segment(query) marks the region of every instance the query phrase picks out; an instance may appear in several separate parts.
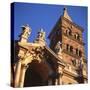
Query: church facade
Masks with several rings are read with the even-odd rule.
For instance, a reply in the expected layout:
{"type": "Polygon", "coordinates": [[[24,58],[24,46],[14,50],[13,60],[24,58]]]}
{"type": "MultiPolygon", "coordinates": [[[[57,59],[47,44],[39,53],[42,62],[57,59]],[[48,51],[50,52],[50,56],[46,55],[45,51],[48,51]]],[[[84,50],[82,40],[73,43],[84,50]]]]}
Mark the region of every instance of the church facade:
{"type": "Polygon", "coordinates": [[[45,34],[46,34],[42,28],[41,28],[39,33],[38,31],[37,38],[33,41],[35,42],[28,42],[28,38],[33,30],[31,30],[31,29],[28,25],[22,26],[22,32],[19,40],[13,42],[12,47],[13,49],[11,53],[12,53],[11,60],[12,58],[11,69],[11,86],[16,87],[26,87],[39,86],[58,85],[74,84],[87,83],[88,79],[87,74],[87,61],[85,55],[85,43],[84,43],[82,34],[83,32],[83,28],[73,22],[70,16],[68,15],[67,8],[65,8],[64,7],[63,14],[57,22],[53,29],[49,35],[48,37],[50,41],[50,45],[48,46],[45,40],[45,34]],[[14,49],[14,53],[13,51],[14,49]]]}

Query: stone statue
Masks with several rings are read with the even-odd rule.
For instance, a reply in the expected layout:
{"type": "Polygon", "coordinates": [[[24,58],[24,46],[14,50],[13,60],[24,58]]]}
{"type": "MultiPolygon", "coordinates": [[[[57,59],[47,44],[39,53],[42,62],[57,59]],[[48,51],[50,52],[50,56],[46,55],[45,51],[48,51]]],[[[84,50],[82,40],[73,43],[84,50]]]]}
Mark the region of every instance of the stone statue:
{"type": "Polygon", "coordinates": [[[28,38],[31,33],[31,29],[28,24],[27,25],[23,25],[22,28],[22,32],[20,36],[20,42],[24,42],[23,43],[27,42],[28,38]]]}
{"type": "Polygon", "coordinates": [[[58,56],[58,57],[62,59],[62,52],[61,43],[62,42],[58,41],[55,47],[55,51],[58,56]]]}
{"type": "Polygon", "coordinates": [[[28,24],[23,26],[22,25],[23,32],[22,36],[27,39],[31,33],[31,29],[28,24]]]}
{"type": "Polygon", "coordinates": [[[55,47],[55,51],[56,53],[61,52],[61,45],[60,47],[61,43],[62,42],[58,41],[55,47]]]}
{"type": "Polygon", "coordinates": [[[46,45],[45,38],[45,33],[42,28],[41,28],[39,32],[38,33],[37,37],[34,42],[34,43],[38,43],[42,45],[46,45]]]}
{"type": "Polygon", "coordinates": [[[40,39],[45,40],[45,33],[41,27],[40,32],[38,32],[38,34],[37,38],[40,39]]]}

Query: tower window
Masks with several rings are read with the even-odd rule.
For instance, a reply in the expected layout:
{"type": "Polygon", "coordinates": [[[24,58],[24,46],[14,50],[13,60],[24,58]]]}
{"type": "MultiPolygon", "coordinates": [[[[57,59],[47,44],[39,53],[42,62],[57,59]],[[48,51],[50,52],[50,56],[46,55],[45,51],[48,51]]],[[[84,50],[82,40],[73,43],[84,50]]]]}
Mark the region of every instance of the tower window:
{"type": "Polygon", "coordinates": [[[66,32],[67,35],[71,35],[71,33],[72,33],[70,29],[67,29],[66,32]]]}
{"type": "Polygon", "coordinates": [[[79,49],[79,55],[81,58],[82,54],[82,53],[79,49]]]}
{"type": "Polygon", "coordinates": [[[76,60],[72,60],[72,63],[75,67],[76,65],[76,60]]]}
{"type": "Polygon", "coordinates": [[[75,36],[75,39],[80,40],[80,36],[77,32],[74,36],[75,36]]]}
{"type": "Polygon", "coordinates": [[[66,45],[66,50],[69,51],[69,44],[66,45]]]}
{"type": "Polygon", "coordinates": [[[66,46],[66,50],[72,52],[73,52],[73,47],[68,44],[66,46]]]}
{"type": "Polygon", "coordinates": [[[76,55],[78,55],[78,49],[76,49],[76,55]]]}
{"type": "Polygon", "coordinates": [[[74,47],[70,46],[70,52],[73,52],[73,48],[74,47]]]}
{"type": "Polygon", "coordinates": [[[80,56],[81,57],[82,56],[82,52],[80,50],[76,49],[76,55],[80,56]]]}

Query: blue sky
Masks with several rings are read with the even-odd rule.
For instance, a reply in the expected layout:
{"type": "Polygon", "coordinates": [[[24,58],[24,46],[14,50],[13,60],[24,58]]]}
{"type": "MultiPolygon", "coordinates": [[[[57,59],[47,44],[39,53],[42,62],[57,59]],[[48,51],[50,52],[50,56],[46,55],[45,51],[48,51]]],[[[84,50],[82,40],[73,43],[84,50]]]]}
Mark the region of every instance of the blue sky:
{"type": "Polygon", "coordinates": [[[87,17],[87,7],[73,6],[57,5],[43,4],[39,4],[23,3],[15,3],[14,6],[14,36],[15,40],[19,39],[18,34],[19,36],[22,31],[21,28],[22,25],[29,24],[29,26],[30,26],[32,30],[31,34],[29,38],[30,43],[31,41],[32,43],[33,39],[34,41],[37,35],[37,32],[41,29],[39,28],[43,28],[46,33],[46,40],[49,45],[49,41],[48,38],[47,38],[52,29],[57,21],[63,13],[63,8],[66,7],[67,7],[68,12],[71,17],[73,21],[74,22],[82,27],[83,27],[84,31],[83,36],[84,41],[86,45],[85,44],[86,56],[87,54],[87,35],[88,31],[87,28],[88,30],[87,17]]]}

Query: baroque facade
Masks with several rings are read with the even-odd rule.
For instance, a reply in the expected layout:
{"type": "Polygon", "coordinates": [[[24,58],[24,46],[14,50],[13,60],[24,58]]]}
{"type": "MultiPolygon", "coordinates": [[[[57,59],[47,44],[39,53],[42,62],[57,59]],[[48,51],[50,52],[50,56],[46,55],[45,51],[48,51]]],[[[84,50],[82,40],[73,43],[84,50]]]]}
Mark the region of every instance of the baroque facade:
{"type": "Polygon", "coordinates": [[[31,29],[28,25],[24,26],[22,26],[22,32],[20,36],[20,39],[13,42],[14,43],[12,47],[15,50],[12,53],[11,73],[11,86],[16,87],[21,87],[38,86],[57,85],[73,84],[86,83],[87,83],[87,61],[85,56],[84,43],[82,35],[83,31],[83,29],[72,21],[71,17],[69,16],[66,8],[64,8],[63,14],[57,22],[53,29],[49,35],[48,37],[50,41],[50,46],[48,46],[45,40],[45,33],[41,27],[40,33],[39,31],[37,37],[34,41],[35,42],[28,42],[28,37],[29,37],[31,33],[31,29]]]}

